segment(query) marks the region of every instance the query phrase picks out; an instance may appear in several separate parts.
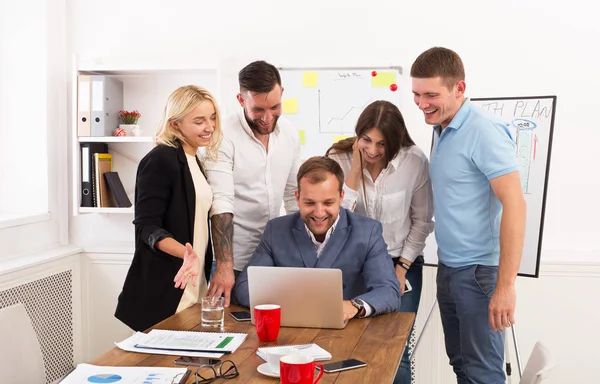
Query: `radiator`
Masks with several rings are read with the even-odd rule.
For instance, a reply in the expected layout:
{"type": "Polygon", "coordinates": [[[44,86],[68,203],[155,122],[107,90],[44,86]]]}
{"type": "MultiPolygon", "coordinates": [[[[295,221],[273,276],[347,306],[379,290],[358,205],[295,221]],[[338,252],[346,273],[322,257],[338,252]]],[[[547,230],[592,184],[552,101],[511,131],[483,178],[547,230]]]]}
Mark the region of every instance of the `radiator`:
{"type": "Polygon", "coordinates": [[[51,383],[65,375],[73,367],[74,357],[74,329],[73,325],[72,272],[70,270],[55,274],[18,286],[0,292],[0,308],[10,306],[22,302],[31,320],[40,344],[46,372],[46,382],[51,383]]]}

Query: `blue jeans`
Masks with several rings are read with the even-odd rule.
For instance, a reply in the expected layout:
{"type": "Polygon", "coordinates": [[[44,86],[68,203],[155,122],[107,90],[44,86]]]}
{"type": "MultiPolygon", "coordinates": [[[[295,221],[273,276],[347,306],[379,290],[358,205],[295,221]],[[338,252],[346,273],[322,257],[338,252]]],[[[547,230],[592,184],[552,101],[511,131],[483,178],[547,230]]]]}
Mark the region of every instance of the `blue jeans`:
{"type": "Polygon", "coordinates": [[[491,297],[496,287],[498,268],[494,266],[473,265],[455,268],[448,267],[439,262],[437,274],[437,294],[445,340],[446,351],[450,362],[457,377],[457,384],[493,384],[506,382],[506,377],[503,370],[504,354],[504,332],[494,331],[489,324],[488,309],[491,297]]]}
{"type": "MultiPolygon", "coordinates": [[[[406,278],[410,283],[412,287],[412,291],[404,294],[401,298],[401,304],[397,311],[400,312],[417,312],[419,306],[422,288],[423,266],[424,261],[423,256],[419,256],[415,260],[406,274],[406,278]]],[[[411,384],[411,365],[409,357],[409,345],[407,343],[399,366],[394,380],[392,384],[411,384]]],[[[409,335],[408,343],[414,331],[414,325],[409,335]]]]}

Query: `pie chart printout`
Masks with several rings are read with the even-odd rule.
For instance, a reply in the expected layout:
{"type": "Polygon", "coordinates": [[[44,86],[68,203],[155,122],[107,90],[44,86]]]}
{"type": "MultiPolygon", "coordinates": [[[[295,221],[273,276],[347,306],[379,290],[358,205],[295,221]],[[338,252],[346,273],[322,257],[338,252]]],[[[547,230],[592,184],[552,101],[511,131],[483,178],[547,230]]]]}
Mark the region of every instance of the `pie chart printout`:
{"type": "Polygon", "coordinates": [[[116,374],[97,374],[99,375],[94,375],[87,378],[89,379],[87,379],[89,383],[95,383],[108,384],[117,383],[122,380],[122,377],[116,374]]]}

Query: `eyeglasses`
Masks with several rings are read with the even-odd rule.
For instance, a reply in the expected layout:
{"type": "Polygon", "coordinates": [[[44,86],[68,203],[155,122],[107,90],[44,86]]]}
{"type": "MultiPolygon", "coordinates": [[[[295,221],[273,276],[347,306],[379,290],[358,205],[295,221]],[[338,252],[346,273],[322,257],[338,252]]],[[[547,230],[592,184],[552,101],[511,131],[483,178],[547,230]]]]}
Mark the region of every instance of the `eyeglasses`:
{"type": "Polygon", "coordinates": [[[231,379],[239,376],[238,369],[234,362],[230,360],[225,360],[213,365],[204,365],[198,368],[195,373],[196,384],[206,384],[211,383],[218,378],[227,379],[231,379]]]}

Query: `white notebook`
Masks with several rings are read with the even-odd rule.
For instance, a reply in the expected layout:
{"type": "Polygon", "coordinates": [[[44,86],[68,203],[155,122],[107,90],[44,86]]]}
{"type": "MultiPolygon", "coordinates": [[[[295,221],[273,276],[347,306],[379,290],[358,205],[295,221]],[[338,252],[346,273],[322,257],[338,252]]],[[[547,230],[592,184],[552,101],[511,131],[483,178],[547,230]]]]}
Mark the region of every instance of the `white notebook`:
{"type": "Polygon", "coordinates": [[[313,343],[309,344],[283,345],[278,346],[266,347],[261,347],[257,349],[257,355],[266,361],[266,351],[275,349],[280,348],[284,348],[295,347],[299,354],[312,357],[317,361],[329,360],[333,357],[330,353],[318,345],[313,343]]]}

